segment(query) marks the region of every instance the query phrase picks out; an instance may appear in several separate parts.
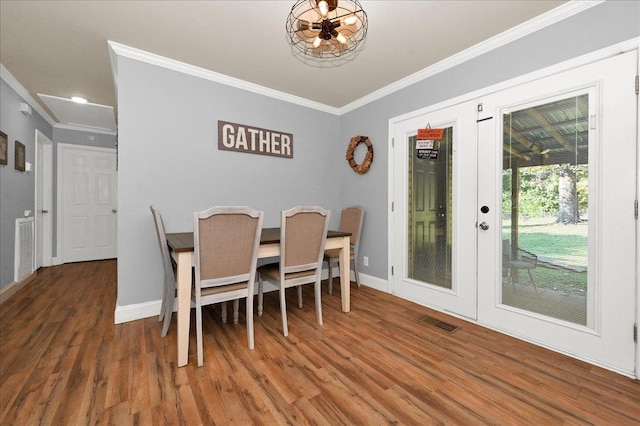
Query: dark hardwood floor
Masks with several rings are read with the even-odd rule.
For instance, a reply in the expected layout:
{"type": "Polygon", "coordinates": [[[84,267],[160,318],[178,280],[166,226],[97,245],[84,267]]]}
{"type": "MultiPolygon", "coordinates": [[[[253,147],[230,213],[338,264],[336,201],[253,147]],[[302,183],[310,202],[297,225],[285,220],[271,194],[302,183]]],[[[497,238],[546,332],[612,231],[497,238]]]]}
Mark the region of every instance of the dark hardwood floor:
{"type": "Polygon", "coordinates": [[[178,424],[321,424],[380,424],[533,425],[576,424],[621,425],[640,424],[640,386],[639,382],[365,287],[353,288],[350,314],[340,312],[339,285],[334,285],[334,295],[322,294],[324,326],[316,325],[312,288],[306,285],[304,309],[297,309],[293,288],[288,306],[290,337],[282,337],[277,293],[265,294],[265,316],[255,319],[255,351],[247,348],[244,316],[238,324],[221,324],[218,309],[205,309],[204,367],[196,367],[193,321],[188,367],[177,368],[175,315],[167,338],[160,338],[161,324],[156,317],[118,325],[113,325],[116,296],[116,261],[104,261],[62,265],[39,270],[36,279],[0,307],[0,421],[1,425],[178,424]],[[450,333],[421,318],[426,315],[460,328],[450,333]]]}

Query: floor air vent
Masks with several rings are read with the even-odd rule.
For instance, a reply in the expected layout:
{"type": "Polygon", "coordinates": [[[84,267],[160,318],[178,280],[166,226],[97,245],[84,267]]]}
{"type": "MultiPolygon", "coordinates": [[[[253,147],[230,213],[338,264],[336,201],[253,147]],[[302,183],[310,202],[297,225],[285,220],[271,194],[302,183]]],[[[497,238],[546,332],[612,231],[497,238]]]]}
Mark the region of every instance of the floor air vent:
{"type": "Polygon", "coordinates": [[[453,333],[459,329],[459,327],[437,319],[428,315],[425,315],[418,318],[418,320],[425,323],[430,325],[441,329],[449,333],[453,333]]]}

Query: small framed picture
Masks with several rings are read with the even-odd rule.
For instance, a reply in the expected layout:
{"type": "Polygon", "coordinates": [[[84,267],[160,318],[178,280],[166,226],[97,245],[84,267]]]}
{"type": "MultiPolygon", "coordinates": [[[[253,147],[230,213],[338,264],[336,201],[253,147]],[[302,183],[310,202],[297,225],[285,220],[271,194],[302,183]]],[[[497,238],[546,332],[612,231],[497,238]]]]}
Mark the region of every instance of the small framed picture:
{"type": "Polygon", "coordinates": [[[15,143],[15,169],[24,172],[25,170],[25,145],[22,143],[16,140],[15,143]]]}
{"type": "Polygon", "coordinates": [[[0,165],[7,165],[8,163],[8,139],[7,135],[3,132],[0,131],[0,165]]]}

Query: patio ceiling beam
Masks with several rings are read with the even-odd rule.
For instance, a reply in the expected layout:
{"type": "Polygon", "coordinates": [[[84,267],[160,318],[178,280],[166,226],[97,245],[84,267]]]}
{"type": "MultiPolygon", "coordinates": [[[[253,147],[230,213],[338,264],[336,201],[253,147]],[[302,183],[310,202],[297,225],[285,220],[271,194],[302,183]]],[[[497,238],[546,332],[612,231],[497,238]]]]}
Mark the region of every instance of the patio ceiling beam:
{"type": "Polygon", "coordinates": [[[570,144],[565,141],[563,136],[556,130],[555,126],[550,123],[545,117],[534,108],[530,108],[527,112],[531,118],[538,122],[552,138],[569,152],[576,153],[576,147],[570,144]]]}

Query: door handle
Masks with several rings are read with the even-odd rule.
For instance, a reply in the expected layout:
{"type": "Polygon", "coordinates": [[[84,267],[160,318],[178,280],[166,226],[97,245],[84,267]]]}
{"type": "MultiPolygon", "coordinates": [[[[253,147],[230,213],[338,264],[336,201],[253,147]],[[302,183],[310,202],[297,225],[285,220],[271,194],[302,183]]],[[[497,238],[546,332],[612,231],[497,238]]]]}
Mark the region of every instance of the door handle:
{"type": "Polygon", "coordinates": [[[489,228],[489,224],[486,223],[486,222],[482,222],[478,225],[480,229],[484,230],[488,230],[489,228]]]}
{"type": "Polygon", "coordinates": [[[43,209],[42,211],[41,209],[41,213],[45,214],[48,213],[48,210],[43,209]]]}
{"type": "Polygon", "coordinates": [[[112,213],[115,213],[113,214],[117,213],[117,209],[112,209],[112,213]]]}

